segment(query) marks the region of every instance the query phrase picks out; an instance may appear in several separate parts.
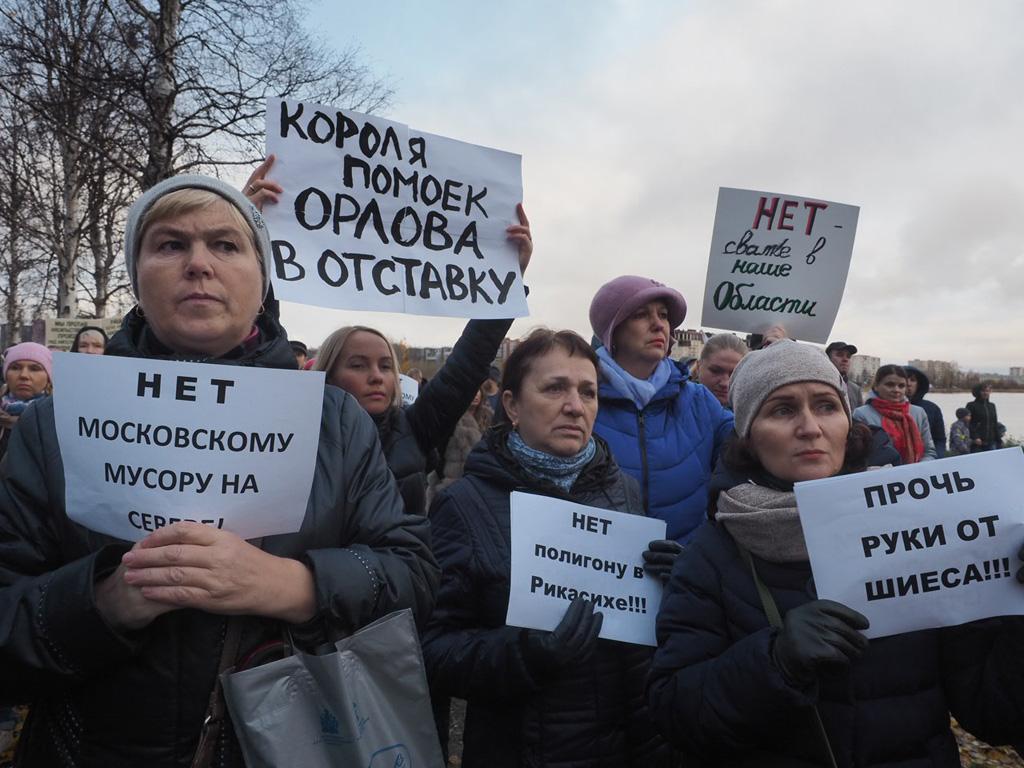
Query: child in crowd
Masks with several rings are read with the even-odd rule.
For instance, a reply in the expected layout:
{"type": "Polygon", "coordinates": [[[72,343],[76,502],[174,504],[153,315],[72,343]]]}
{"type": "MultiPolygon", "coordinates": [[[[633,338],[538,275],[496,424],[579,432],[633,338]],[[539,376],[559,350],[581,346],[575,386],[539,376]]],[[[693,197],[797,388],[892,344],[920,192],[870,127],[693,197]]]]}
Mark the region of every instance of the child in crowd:
{"type": "Polygon", "coordinates": [[[952,455],[963,455],[971,452],[970,424],[971,418],[970,412],[965,408],[961,407],[956,410],[957,419],[951,426],[949,436],[949,453],[952,455]]]}

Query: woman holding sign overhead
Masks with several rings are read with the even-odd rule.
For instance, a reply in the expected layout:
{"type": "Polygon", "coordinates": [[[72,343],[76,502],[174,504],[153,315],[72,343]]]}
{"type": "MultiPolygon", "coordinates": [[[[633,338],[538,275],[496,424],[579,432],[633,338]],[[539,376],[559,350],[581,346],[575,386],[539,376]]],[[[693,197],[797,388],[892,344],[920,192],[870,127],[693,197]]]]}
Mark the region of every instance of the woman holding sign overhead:
{"type": "MultiPolygon", "coordinates": [[[[442,367],[421,390],[413,403],[403,408],[399,380],[399,362],[390,341],[379,330],[364,326],[347,326],[334,331],[321,346],[314,368],[326,372],[328,382],[350,393],[370,415],[377,426],[385,457],[398,482],[407,510],[419,514],[426,510],[427,474],[440,467],[445,446],[460,420],[488,376],[491,362],[512,323],[511,319],[470,321],[442,367]]],[[[276,203],[283,188],[266,177],[275,160],[271,154],[253,173],[245,186],[246,193],[255,204],[276,203]]],[[[520,272],[524,275],[531,258],[533,246],[529,222],[521,204],[515,208],[519,223],[506,228],[507,238],[518,247],[520,272]]]]}
{"type": "MultiPolygon", "coordinates": [[[[260,547],[220,528],[185,521],[162,527],[133,545],[73,524],[65,510],[65,480],[51,399],[27,410],[11,440],[0,491],[0,703],[30,701],[32,710],[19,748],[18,764],[91,767],[132,766],[243,765],[231,723],[218,718],[217,671],[235,664],[288,629],[297,642],[312,645],[355,630],[392,611],[410,607],[422,620],[432,604],[439,571],[427,545],[427,521],[405,513],[396,485],[380,453],[374,426],[354,398],[331,387],[324,392],[314,478],[300,532],[264,538],[260,547]]],[[[260,217],[241,194],[212,177],[180,176],[157,184],[136,201],[129,212],[125,242],[127,270],[138,302],[108,346],[109,355],[294,370],[296,361],[278,317],[268,280],[269,239],[260,217]]]]}
{"type": "Polygon", "coordinates": [[[683,553],[667,587],[658,618],[658,646],[648,683],[648,701],[660,730],[684,752],[684,764],[770,767],[815,766],[959,767],[959,754],[948,724],[951,712],[967,730],[995,744],[1024,736],[1024,620],[1007,618],[867,640],[862,633],[869,625],[865,616],[837,602],[817,599],[792,484],[864,470],[872,440],[868,428],[851,420],[847,391],[838,371],[818,348],[784,340],[746,356],[735,370],[730,389],[737,436],[723,455],[725,472],[717,474],[711,491],[715,513],[683,553]]]}
{"type": "MultiPolygon", "coordinates": [[[[433,503],[431,514],[434,548],[444,571],[438,602],[422,641],[433,694],[467,699],[463,760],[465,768],[515,766],[656,766],[664,764],[666,748],[654,732],[643,702],[643,682],[651,652],[645,647],[598,640],[603,615],[581,598],[567,604],[563,619],[553,631],[528,630],[505,625],[510,585],[510,492],[518,490],[566,499],[590,506],[640,513],[640,503],[634,482],[620,471],[603,440],[591,434],[597,410],[597,360],[587,343],[572,331],[535,330],[508,358],[503,379],[504,420],[490,430],[469,456],[463,478],[444,490],[433,503]]],[[[665,564],[659,560],[651,569],[658,574],[665,564]]]]}

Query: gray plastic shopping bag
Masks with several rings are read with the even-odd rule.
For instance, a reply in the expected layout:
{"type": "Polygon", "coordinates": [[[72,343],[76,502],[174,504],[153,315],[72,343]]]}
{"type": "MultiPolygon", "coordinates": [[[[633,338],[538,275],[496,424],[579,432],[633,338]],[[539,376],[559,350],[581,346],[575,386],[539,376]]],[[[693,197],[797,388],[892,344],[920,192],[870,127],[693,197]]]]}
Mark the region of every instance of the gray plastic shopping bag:
{"type": "Polygon", "coordinates": [[[226,701],[248,768],[333,768],[341,765],[356,768],[443,768],[443,760],[433,719],[419,642],[411,612],[407,609],[383,617],[335,644],[333,651],[325,655],[297,654],[238,673],[227,672],[221,677],[226,701]]]}

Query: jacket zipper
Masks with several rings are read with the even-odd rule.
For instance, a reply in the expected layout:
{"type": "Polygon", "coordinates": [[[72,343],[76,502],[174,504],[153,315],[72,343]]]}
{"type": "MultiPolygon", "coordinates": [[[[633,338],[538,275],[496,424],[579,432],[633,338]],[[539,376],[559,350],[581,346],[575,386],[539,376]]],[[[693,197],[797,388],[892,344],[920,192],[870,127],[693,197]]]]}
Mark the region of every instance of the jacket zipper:
{"type": "Polygon", "coordinates": [[[649,473],[645,432],[645,425],[644,414],[642,410],[638,410],[637,414],[642,474],[642,494],[643,506],[645,515],[650,516],[649,503],[649,491],[648,487],[649,479],[649,473]]]}

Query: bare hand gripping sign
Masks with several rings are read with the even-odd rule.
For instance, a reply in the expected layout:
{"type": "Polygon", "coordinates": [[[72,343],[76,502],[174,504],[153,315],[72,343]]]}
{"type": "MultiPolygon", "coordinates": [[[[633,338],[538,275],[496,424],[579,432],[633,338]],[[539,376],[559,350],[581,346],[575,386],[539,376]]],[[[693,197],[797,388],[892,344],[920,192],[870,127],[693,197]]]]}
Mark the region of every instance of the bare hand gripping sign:
{"type": "Polygon", "coordinates": [[[55,421],[64,469],[67,517],[90,529],[126,540],[139,540],[159,528],[185,519],[229,530],[245,538],[294,532],[301,528],[311,487],[319,436],[325,374],[205,364],[60,353],[54,355],[55,378],[75,384],[54,390],[55,421]]]}
{"type": "Polygon", "coordinates": [[[504,318],[528,315],[516,247],[507,241],[505,227],[517,223],[515,205],[522,200],[521,156],[418,131],[403,124],[354,112],[310,103],[275,99],[267,103],[267,152],[276,155],[274,175],[285,191],[279,203],[264,210],[272,240],[275,290],[280,299],[321,306],[447,316],[504,318]]]}
{"type": "Polygon", "coordinates": [[[872,622],[866,636],[875,637],[956,624],[992,616],[1024,614],[1024,589],[1013,576],[1021,564],[1017,556],[1024,542],[1024,456],[1019,449],[1007,449],[795,484],[795,491],[818,596],[839,601],[864,614],[872,622]]]}
{"type": "Polygon", "coordinates": [[[720,188],[702,314],[702,325],[738,331],[762,332],[773,325],[782,325],[791,337],[814,342],[827,342],[843,295],[850,262],[859,207],[806,198],[738,189],[720,188]]]}

